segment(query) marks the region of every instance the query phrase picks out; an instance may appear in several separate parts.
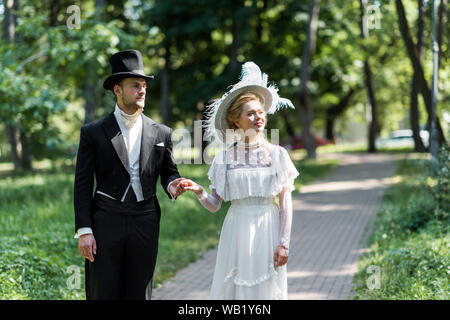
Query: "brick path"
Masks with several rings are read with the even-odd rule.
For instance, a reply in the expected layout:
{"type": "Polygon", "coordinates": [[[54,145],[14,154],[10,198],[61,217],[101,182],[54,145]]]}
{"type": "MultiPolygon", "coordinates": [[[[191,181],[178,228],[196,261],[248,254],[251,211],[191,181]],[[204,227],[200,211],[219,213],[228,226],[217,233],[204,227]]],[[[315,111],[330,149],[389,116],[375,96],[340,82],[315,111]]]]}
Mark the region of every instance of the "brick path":
{"type": "MultiPolygon", "coordinates": [[[[301,193],[293,197],[293,219],[290,256],[287,268],[288,272],[288,298],[292,300],[347,299],[351,298],[353,277],[357,271],[357,262],[364,249],[364,244],[367,237],[385,188],[390,182],[395,169],[395,156],[382,154],[326,154],[320,158],[338,158],[341,164],[327,177],[302,188],[301,193]]],[[[207,252],[199,259],[177,273],[173,279],[164,283],[160,288],[153,290],[153,300],[204,300],[208,299],[215,263],[216,249],[207,252]]]]}

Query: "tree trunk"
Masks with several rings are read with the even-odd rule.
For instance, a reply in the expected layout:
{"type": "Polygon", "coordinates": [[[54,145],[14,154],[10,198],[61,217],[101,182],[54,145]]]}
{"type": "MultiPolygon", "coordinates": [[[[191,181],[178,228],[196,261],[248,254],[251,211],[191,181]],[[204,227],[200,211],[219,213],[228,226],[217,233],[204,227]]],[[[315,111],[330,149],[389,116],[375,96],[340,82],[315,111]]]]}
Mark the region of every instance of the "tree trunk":
{"type": "MultiPolygon", "coordinates": [[[[88,65],[93,64],[87,68],[85,80],[84,85],[85,90],[84,94],[85,106],[85,117],[84,124],[91,122],[95,120],[95,109],[97,104],[98,98],[96,93],[97,83],[96,62],[88,63],[88,65]]],[[[102,20],[102,9],[104,5],[104,0],[95,0],[95,9],[98,14],[98,19],[102,20]]]]}
{"type": "Polygon", "coordinates": [[[314,136],[311,131],[313,116],[313,110],[307,85],[310,77],[310,63],[315,50],[316,34],[319,11],[319,0],[311,0],[309,12],[309,20],[307,28],[307,37],[303,47],[302,60],[302,64],[300,72],[300,89],[297,96],[298,103],[299,117],[301,128],[301,134],[302,142],[306,149],[308,158],[315,159],[316,157],[316,148],[314,136]]]}
{"type": "Polygon", "coordinates": [[[326,138],[334,143],[336,142],[334,131],[334,125],[335,121],[345,110],[348,106],[352,96],[353,96],[356,91],[356,88],[352,88],[344,97],[342,97],[338,103],[330,107],[326,111],[326,138]]]}
{"type": "Polygon", "coordinates": [[[289,136],[291,142],[293,142],[295,139],[295,131],[291,124],[290,123],[289,118],[284,110],[281,110],[279,113],[282,117],[284,121],[284,125],[289,136]]]}
{"type": "Polygon", "coordinates": [[[161,112],[162,116],[163,124],[168,125],[169,121],[170,101],[169,102],[170,86],[170,57],[171,59],[170,50],[170,43],[167,39],[165,42],[165,57],[164,55],[165,60],[164,67],[161,74],[161,112]]]}
{"type": "MultiPolygon", "coordinates": [[[[419,84],[418,83],[419,81],[417,72],[414,70],[413,78],[411,88],[410,111],[410,123],[413,134],[414,143],[414,147],[416,152],[425,152],[426,149],[420,136],[420,132],[419,117],[420,117],[418,105],[419,84]]],[[[423,0],[418,0],[418,19],[417,42],[417,50],[420,61],[422,61],[423,51],[424,18],[424,14],[425,8],[423,4],[423,0]]]]}
{"type": "MultiPolygon", "coordinates": [[[[17,24],[17,17],[12,11],[19,9],[19,0],[5,0],[4,3],[4,16],[2,28],[2,38],[5,42],[14,43],[16,37],[15,33],[17,24]]],[[[9,123],[7,122],[5,126],[7,135],[8,141],[10,145],[11,153],[11,157],[16,171],[23,169],[22,164],[22,146],[19,133],[18,125],[14,119],[9,123]]]]}
{"type": "Polygon", "coordinates": [[[59,15],[61,5],[60,0],[51,0],[50,5],[50,15],[49,20],[50,18],[50,22],[49,26],[52,27],[57,26],[58,22],[57,21],[58,13],[59,15]]]}
{"type": "Polygon", "coordinates": [[[239,63],[237,59],[238,54],[238,50],[240,46],[240,32],[242,32],[241,27],[241,22],[236,16],[235,10],[233,10],[232,13],[232,18],[231,31],[233,40],[232,41],[229,51],[229,61],[228,70],[232,75],[239,67],[239,63]]]}
{"type": "Polygon", "coordinates": [[[444,31],[443,27],[445,26],[444,20],[446,16],[446,8],[447,0],[441,0],[438,13],[439,18],[438,23],[437,42],[438,42],[439,50],[439,54],[438,65],[441,66],[441,62],[442,50],[441,51],[442,43],[442,39],[444,31]]]}
{"type": "MultiPolygon", "coordinates": [[[[368,50],[365,44],[363,44],[364,53],[365,53],[364,69],[365,81],[365,85],[367,92],[367,102],[370,109],[369,123],[368,134],[368,152],[372,153],[376,151],[375,141],[378,134],[379,128],[377,112],[377,104],[373,85],[372,74],[369,59],[369,55],[368,50]]],[[[361,36],[364,42],[368,37],[368,26],[366,14],[367,0],[360,0],[361,20],[361,36]]]]}
{"type": "MultiPolygon", "coordinates": [[[[403,4],[401,0],[396,0],[396,7],[398,16],[399,26],[408,54],[412,64],[413,69],[417,72],[419,89],[425,103],[426,109],[429,116],[428,127],[430,127],[431,113],[432,108],[431,105],[431,93],[425,78],[424,72],[419,58],[418,53],[411,38],[408,24],[405,13],[403,4]]],[[[446,142],[440,123],[439,117],[436,114],[436,126],[438,133],[439,146],[446,142]]]]}
{"type": "MultiPolygon", "coordinates": [[[[262,14],[266,12],[267,8],[267,0],[263,0],[262,3],[263,4],[261,8],[258,11],[257,20],[257,24],[256,28],[257,38],[258,38],[260,42],[262,42],[263,28],[263,23],[262,14]]],[[[254,3],[255,9],[257,6],[257,1],[255,1],[254,3]]]]}
{"type": "Polygon", "coordinates": [[[30,136],[25,132],[21,130],[20,134],[20,138],[22,146],[22,157],[21,162],[22,160],[22,168],[25,170],[32,170],[32,158],[33,160],[32,151],[32,145],[30,136]]]}
{"type": "Polygon", "coordinates": [[[21,156],[22,147],[19,138],[19,134],[17,129],[15,125],[11,125],[7,123],[6,123],[5,127],[9,144],[10,144],[11,153],[11,157],[14,165],[14,170],[18,171],[22,169],[22,165],[21,156]]]}
{"type": "Polygon", "coordinates": [[[17,16],[11,11],[15,11],[19,9],[19,0],[5,0],[4,2],[3,0],[4,6],[3,32],[2,38],[8,42],[14,42],[15,38],[15,34],[17,23],[17,16]]]}
{"type": "Polygon", "coordinates": [[[84,90],[85,113],[85,117],[84,124],[89,123],[95,120],[95,108],[97,99],[96,98],[96,70],[92,66],[87,69],[85,78],[84,83],[85,83],[84,90]]]}
{"type": "Polygon", "coordinates": [[[378,134],[379,128],[377,113],[377,106],[374,89],[373,87],[372,74],[369,62],[368,57],[364,64],[365,81],[370,109],[370,115],[369,130],[368,141],[369,145],[368,148],[368,152],[376,152],[375,140],[378,134]]]}
{"type": "Polygon", "coordinates": [[[414,144],[414,148],[416,152],[426,152],[426,149],[420,136],[420,132],[419,117],[420,117],[418,105],[418,94],[419,92],[418,77],[415,71],[414,73],[411,87],[410,108],[410,123],[413,134],[414,144]]]}

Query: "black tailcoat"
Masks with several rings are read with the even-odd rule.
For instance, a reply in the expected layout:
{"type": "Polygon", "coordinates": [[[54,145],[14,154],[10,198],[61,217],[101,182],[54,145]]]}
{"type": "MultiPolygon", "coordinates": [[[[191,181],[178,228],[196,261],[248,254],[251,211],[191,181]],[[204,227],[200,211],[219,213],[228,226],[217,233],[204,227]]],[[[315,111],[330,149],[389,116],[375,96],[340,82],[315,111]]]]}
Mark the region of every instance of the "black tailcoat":
{"type": "Polygon", "coordinates": [[[173,154],[170,128],[142,115],[142,132],[140,158],[140,180],[145,202],[154,202],[154,212],[140,216],[116,213],[123,208],[121,202],[112,203],[114,214],[98,206],[96,190],[99,190],[117,199],[121,199],[130,182],[130,168],[127,151],[120,128],[113,113],[104,118],[81,127],[80,142],[77,156],[74,189],[75,231],[83,227],[91,227],[97,243],[97,253],[92,264],[86,259],[86,294],[88,299],[116,299],[125,298],[140,299],[145,297],[143,290],[151,279],[156,261],[156,257],[159,229],[160,208],[156,196],[156,184],[159,176],[163,188],[168,195],[167,187],[172,180],[180,177],[174,159],[173,154]],[[144,274],[136,276],[136,272],[144,274]],[[128,278],[130,274],[134,279],[128,278]]]}

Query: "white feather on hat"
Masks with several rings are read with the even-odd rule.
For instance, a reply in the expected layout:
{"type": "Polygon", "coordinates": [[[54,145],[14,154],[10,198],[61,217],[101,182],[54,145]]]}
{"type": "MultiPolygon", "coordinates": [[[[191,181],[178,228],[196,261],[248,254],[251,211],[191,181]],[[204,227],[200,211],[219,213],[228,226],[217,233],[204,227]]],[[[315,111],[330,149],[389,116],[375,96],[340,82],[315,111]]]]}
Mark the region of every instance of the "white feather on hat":
{"type": "Polygon", "coordinates": [[[221,98],[214,100],[211,104],[206,107],[205,118],[203,125],[206,130],[206,138],[216,137],[225,142],[225,137],[226,129],[229,129],[226,120],[226,111],[238,96],[245,92],[250,92],[259,96],[262,101],[262,107],[268,114],[272,114],[284,107],[295,108],[291,101],[285,98],[281,98],[278,94],[278,89],[275,84],[268,85],[268,75],[262,72],[258,66],[253,62],[250,61],[243,64],[239,82],[231,86],[229,90],[223,94],[221,98]]]}

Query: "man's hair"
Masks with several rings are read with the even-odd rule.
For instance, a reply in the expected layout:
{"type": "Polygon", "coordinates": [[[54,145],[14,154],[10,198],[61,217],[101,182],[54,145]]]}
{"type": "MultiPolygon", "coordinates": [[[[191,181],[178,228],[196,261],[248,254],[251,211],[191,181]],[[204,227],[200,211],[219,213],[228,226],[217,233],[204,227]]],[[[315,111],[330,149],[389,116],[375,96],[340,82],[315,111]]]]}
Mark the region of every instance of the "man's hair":
{"type": "Polygon", "coordinates": [[[112,85],[111,90],[114,96],[117,97],[117,96],[114,91],[114,89],[115,85],[119,85],[123,90],[122,84],[123,80],[122,78],[121,80],[117,82],[112,85]]]}

